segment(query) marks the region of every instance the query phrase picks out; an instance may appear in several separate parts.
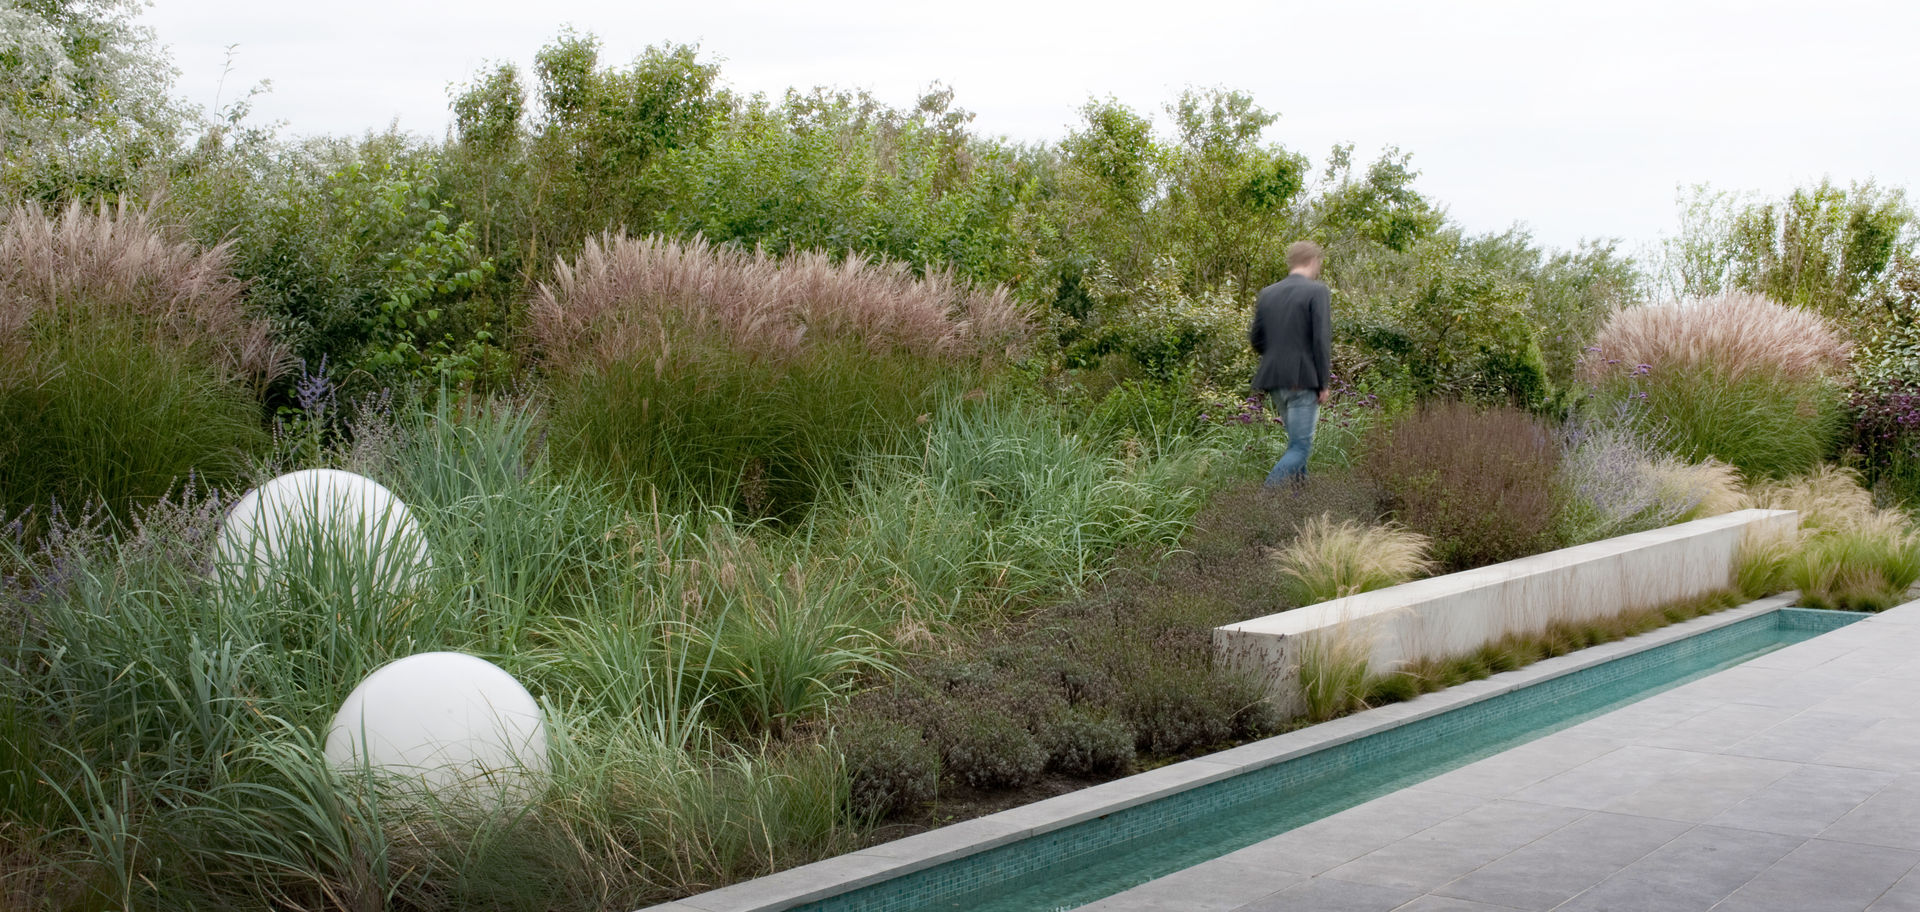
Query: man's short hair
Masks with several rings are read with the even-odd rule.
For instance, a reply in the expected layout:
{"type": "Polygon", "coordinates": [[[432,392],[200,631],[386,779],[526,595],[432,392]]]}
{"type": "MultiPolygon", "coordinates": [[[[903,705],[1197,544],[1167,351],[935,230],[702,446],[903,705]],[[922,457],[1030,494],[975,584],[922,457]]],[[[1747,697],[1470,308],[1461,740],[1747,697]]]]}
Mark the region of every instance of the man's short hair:
{"type": "Polygon", "coordinates": [[[1322,250],[1319,245],[1311,241],[1296,241],[1288,247],[1286,253],[1287,264],[1290,269],[1296,269],[1307,265],[1322,258],[1322,250]]]}

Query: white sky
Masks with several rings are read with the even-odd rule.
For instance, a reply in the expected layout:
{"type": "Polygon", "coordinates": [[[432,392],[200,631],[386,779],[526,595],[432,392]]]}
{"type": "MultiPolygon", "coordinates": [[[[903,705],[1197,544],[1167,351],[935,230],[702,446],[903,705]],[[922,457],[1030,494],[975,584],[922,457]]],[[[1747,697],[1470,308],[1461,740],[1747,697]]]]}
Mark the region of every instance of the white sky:
{"type": "Polygon", "coordinates": [[[1090,96],[1112,96],[1165,122],[1159,108],[1189,85],[1239,88],[1282,117],[1268,135],[1321,165],[1334,142],[1355,142],[1366,157],[1388,143],[1413,153],[1421,188],[1472,230],[1498,230],[1521,222],[1547,243],[1566,247],[1585,237],[1616,237],[1634,249],[1673,227],[1677,187],[1700,182],[1775,195],[1824,176],[1910,187],[1920,181],[1920,120],[1907,113],[1920,92],[1912,45],[1920,33],[1920,4],[1840,2],[1423,2],[1419,0],[1103,3],[991,0],[954,4],[853,0],[772,3],[744,0],[468,0],[456,3],[359,0],[160,0],[143,14],[182,71],[177,92],[211,108],[230,44],[239,45],[225,99],[266,78],[273,91],[255,101],[257,119],[284,121],[288,134],[357,133],[396,121],[406,130],[437,136],[446,129],[448,89],[494,60],[530,65],[534,53],[568,24],[601,37],[603,63],[626,63],[651,43],[698,43],[736,91],[779,93],[789,86],[863,88],[894,104],[908,104],[934,80],[951,85],[979,131],[1032,141],[1060,139],[1090,96]]]}

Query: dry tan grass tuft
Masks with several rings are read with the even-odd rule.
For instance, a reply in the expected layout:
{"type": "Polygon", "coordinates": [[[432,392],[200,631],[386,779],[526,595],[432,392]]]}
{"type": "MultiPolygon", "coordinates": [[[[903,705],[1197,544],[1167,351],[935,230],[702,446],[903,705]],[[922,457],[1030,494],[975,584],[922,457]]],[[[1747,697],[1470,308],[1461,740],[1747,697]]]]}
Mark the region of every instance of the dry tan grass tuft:
{"type": "Polygon", "coordinates": [[[1714,367],[1732,378],[1768,369],[1796,376],[1830,375],[1844,366],[1850,347],[1825,319],[1810,311],[1785,306],[1758,295],[1734,292],[1700,300],[1628,308],[1615,313],[1596,339],[1597,357],[1589,357],[1582,367],[1595,379],[1624,366],[1650,365],[1655,373],[1672,369],[1714,367]]]}
{"type": "Polygon", "coordinates": [[[1314,604],[1406,582],[1433,569],[1434,563],[1427,557],[1431,540],[1396,524],[1368,525],[1351,520],[1336,521],[1327,513],[1305,521],[1294,541],[1274,556],[1297,604],[1314,604]]]}
{"type": "Polygon", "coordinates": [[[1794,510],[1799,512],[1802,527],[1810,531],[1825,531],[1855,528],[1881,521],[1870,492],[1863,486],[1859,475],[1851,470],[1825,464],[1813,472],[1789,479],[1758,484],[1749,490],[1746,505],[1757,508],[1794,510]]]}
{"type": "Polygon", "coordinates": [[[719,345],[736,354],[780,359],[797,353],[812,340],[855,341],[875,349],[970,360],[1007,358],[1016,352],[1032,331],[1026,312],[1002,290],[984,291],[947,273],[916,277],[906,264],[850,256],[841,261],[817,252],[777,259],[762,250],[749,253],[696,239],[683,243],[656,236],[640,239],[612,235],[589,241],[574,263],[558,262],[553,282],[540,286],[531,305],[531,331],[545,362],[563,368],[614,363],[642,355],[659,360],[661,369],[675,358],[675,343],[692,339],[719,345]]]}
{"type": "Polygon", "coordinates": [[[1710,458],[1700,463],[1692,463],[1670,456],[1653,461],[1650,467],[1663,502],[1694,504],[1680,521],[1716,516],[1746,507],[1746,496],[1739,471],[1731,465],[1710,458]]]}
{"type": "Polygon", "coordinates": [[[262,383],[287,367],[287,350],[272,341],[267,322],[248,317],[241,299],[242,285],[229,277],[229,252],[225,245],[206,250],[168,238],[144,211],[123,204],[89,210],[76,201],[55,217],[48,216],[36,202],[15,206],[0,220],[0,358],[19,367],[31,360],[33,325],[60,325],[92,332],[105,325],[133,326],[163,344],[191,352],[238,375],[262,383]]]}

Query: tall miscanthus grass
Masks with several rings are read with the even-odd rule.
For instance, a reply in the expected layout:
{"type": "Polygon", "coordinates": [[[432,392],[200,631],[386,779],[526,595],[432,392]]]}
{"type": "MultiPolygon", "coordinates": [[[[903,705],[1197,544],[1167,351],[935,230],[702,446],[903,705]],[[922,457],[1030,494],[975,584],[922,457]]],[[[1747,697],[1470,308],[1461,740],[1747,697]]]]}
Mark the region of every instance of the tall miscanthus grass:
{"type": "Polygon", "coordinates": [[[1832,451],[1842,419],[1839,383],[1851,348],[1821,316],[1746,293],[1731,293],[1705,299],[1634,307],[1613,314],[1582,362],[1582,374],[1605,402],[1635,407],[1677,456],[1694,463],[1711,458],[1733,465],[1749,478],[1782,477],[1810,470],[1832,451]]]}
{"type": "Polygon", "coordinates": [[[235,481],[264,442],[256,393],[285,367],[285,351],[272,340],[266,323],[247,314],[224,246],[205,250],[172,239],[141,210],[128,206],[87,208],[76,202],[52,215],[31,202],[0,214],[0,511],[12,513],[58,500],[72,505],[98,498],[120,513],[133,501],[155,499],[192,472],[219,482],[235,481]]]}
{"type": "Polygon", "coordinates": [[[606,489],[557,471],[542,457],[532,414],[520,406],[449,403],[402,421],[383,453],[361,455],[361,466],[409,500],[434,550],[429,580],[401,594],[356,583],[361,550],[316,543],[309,560],[290,565],[288,584],[231,596],[217,588],[208,555],[227,496],[188,488],[120,523],[71,517],[37,541],[0,537],[0,753],[0,824],[15,847],[11,886],[44,904],[155,908],[635,908],[849,848],[845,777],[836,755],[815,746],[765,741],[775,727],[813,720],[884,654],[877,638],[857,633],[866,606],[828,574],[794,580],[782,552],[758,554],[724,513],[637,512],[606,489]],[[554,729],[551,787],[520,811],[399,794],[395,784],[329,769],[319,751],[328,720],[361,674],[394,657],[436,649],[468,651],[503,665],[535,691],[554,729]],[[806,609],[775,615],[781,640],[837,643],[835,655],[770,653],[740,663],[736,620],[757,619],[755,601],[787,598],[806,609]],[[716,725],[747,729],[739,745],[719,740],[716,725]]]}
{"type": "Polygon", "coordinates": [[[860,453],[897,451],[910,442],[916,419],[974,385],[1018,351],[1029,333],[1028,317],[1003,291],[980,290],[947,274],[916,276],[903,264],[805,252],[785,259],[692,241],[610,236],[589,241],[573,263],[561,262],[531,302],[529,333],[549,382],[556,452],[565,460],[626,484],[767,516],[792,517],[844,478],[860,453]]]}
{"type": "Polygon", "coordinates": [[[1732,292],[1699,300],[1632,307],[1614,313],[1595,340],[1601,359],[1585,358],[1582,366],[1590,378],[1600,376],[1609,358],[1628,365],[1650,364],[1657,370],[1713,369],[1729,376],[1779,372],[1799,377],[1830,376],[1845,368],[1850,348],[1838,332],[1816,312],[1782,305],[1759,294],[1732,292]]]}

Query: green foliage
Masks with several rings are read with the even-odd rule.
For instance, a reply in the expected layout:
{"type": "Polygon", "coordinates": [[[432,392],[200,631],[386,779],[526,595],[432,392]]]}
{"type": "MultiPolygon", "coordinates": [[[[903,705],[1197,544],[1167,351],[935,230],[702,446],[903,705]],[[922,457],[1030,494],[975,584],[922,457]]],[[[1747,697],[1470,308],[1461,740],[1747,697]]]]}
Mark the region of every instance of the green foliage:
{"type": "Polygon", "coordinates": [[[933,738],[939,749],[944,772],[958,782],[975,789],[1018,788],[1037,780],[1047,766],[1049,753],[1020,722],[1000,708],[983,703],[961,702],[946,707],[935,724],[933,738]]]}
{"type": "Polygon", "coordinates": [[[1306,184],[1307,160],[1277,145],[1262,145],[1261,136],[1279,117],[1259,107],[1247,93],[1215,89],[1202,91],[1188,90],[1167,108],[1177,140],[1165,150],[1165,170],[1170,177],[1165,203],[1168,236],[1189,260],[1196,288],[1256,288],[1285,274],[1275,269],[1284,259],[1284,247],[1298,220],[1294,206],[1306,184]]]}
{"type": "Polygon", "coordinates": [[[1622,403],[1636,409],[1647,426],[1666,429],[1661,440],[1678,457],[1693,462],[1715,459],[1733,465],[1749,478],[1779,478],[1809,471],[1832,453],[1843,421],[1839,390],[1829,381],[1796,377],[1777,372],[1757,372],[1734,376],[1712,365],[1668,371],[1637,382],[1623,382],[1603,387],[1603,401],[1622,403]]]}
{"type": "Polygon", "coordinates": [[[134,22],[142,5],[134,0],[37,0],[0,6],[0,195],[52,202],[69,198],[110,198],[139,190],[139,180],[177,151],[180,137],[190,126],[189,111],[169,95],[176,72],[160,49],[152,29],[134,22]]]}
{"type": "Polygon", "coordinates": [[[850,810],[860,819],[879,821],[934,800],[940,769],[940,754],[915,728],[894,720],[869,718],[857,720],[835,734],[842,747],[851,784],[850,810]]]}
{"type": "Polygon", "coordinates": [[[886,584],[885,599],[910,617],[935,619],[991,617],[1010,604],[1047,593],[1081,587],[1105,568],[1107,556],[1122,548],[1165,546],[1177,541],[1199,500],[1192,484],[1210,454],[1202,448],[1133,462],[1114,459],[1065,428],[1047,409],[1016,400],[991,400],[946,406],[932,416],[917,457],[881,460],[835,511],[848,527],[846,550],[886,584]]]}
{"type": "Polygon", "coordinates": [[[1841,188],[1823,179],[1818,185],[1796,189],[1782,201],[1752,200],[1698,185],[1682,201],[1685,208],[1680,234],[1666,242],[1666,283],[1676,295],[1701,297],[1737,289],[1759,293],[1793,306],[1811,309],[1852,330],[1860,326],[1884,291],[1883,280],[1899,254],[1910,253],[1915,240],[1915,215],[1901,190],[1880,188],[1871,182],[1841,188]]]}
{"type": "Polygon", "coordinates": [[[499,343],[505,315],[476,292],[485,287],[495,267],[480,254],[475,226],[453,218],[440,186],[439,152],[399,134],[371,135],[362,142],[316,141],[294,150],[279,151],[270,146],[242,147],[216,153],[181,179],[170,203],[204,240],[223,239],[240,223],[248,227],[233,240],[234,273],[248,283],[250,304],[272,316],[280,332],[304,361],[318,365],[323,358],[336,368],[351,396],[385,387],[504,384],[507,363],[499,343]]]}
{"type": "Polygon", "coordinates": [[[1784,580],[1800,592],[1800,604],[1806,607],[1854,611],[1883,611],[1907,601],[1907,592],[1920,578],[1920,533],[1904,521],[1890,518],[1877,523],[1812,536],[1786,563],[1784,580]]]}
{"type": "Polygon", "coordinates": [[[1418,397],[1470,398],[1491,402],[1506,401],[1525,408],[1539,408],[1553,392],[1537,337],[1539,330],[1527,309],[1527,288],[1500,273],[1474,263],[1442,245],[1423,247],[1414,289],[1390,314],[1397,338],[1394,346],[1404,351],[1418,397]]]}

